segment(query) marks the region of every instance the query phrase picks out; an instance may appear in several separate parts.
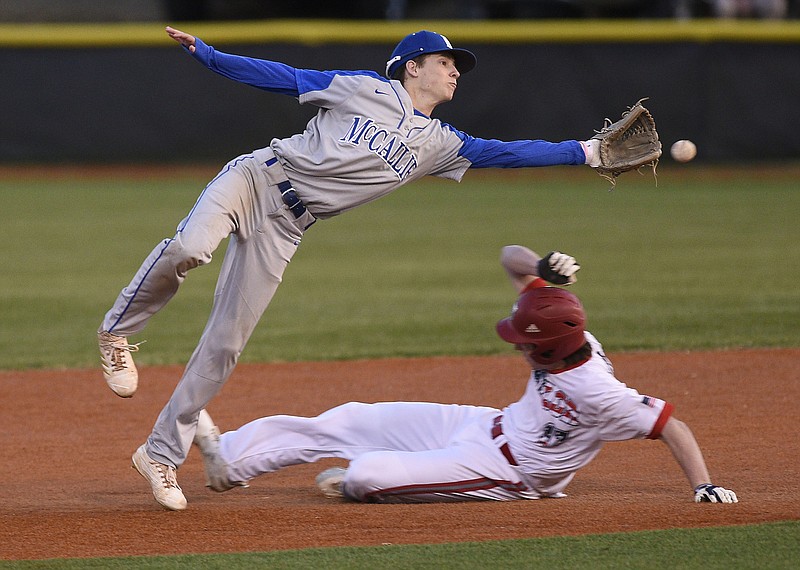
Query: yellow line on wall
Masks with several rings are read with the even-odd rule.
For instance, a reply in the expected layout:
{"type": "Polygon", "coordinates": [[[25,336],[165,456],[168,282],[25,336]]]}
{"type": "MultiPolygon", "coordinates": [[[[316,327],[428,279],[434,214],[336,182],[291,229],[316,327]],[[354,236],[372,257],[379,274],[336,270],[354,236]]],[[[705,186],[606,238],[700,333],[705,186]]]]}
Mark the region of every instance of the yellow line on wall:
{"type": "MultiPolygon", "coordinates": [[[[209,22],[183,22],[174,25],[215,45],[234,44],[292,43],[308,45],[378,43],[393,44],[406,34],[421,29],[433,30],[446,35],[457,44],[600,43],[628,42],[641,43],[685,42],[800,43],[800,21],[748,20],[702,20],[562,20],[478,21],[474,20],[388,21],[271,20],[209,22]]],[[[58,24],[0,23],[0,48],[59,48],[158,47],[173,43],[164,32],[165,22],[58,24]]]]}

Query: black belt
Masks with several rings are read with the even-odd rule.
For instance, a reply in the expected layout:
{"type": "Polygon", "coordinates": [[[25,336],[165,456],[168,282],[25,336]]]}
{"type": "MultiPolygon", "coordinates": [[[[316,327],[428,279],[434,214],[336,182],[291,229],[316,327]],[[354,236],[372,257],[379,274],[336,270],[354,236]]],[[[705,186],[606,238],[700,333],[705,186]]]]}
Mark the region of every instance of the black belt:
{"type": "MultiPolygon", "coordinates": [[[[502,414],[494,418],[491,433],[492,439],[496,439],[503,434],[502,427],[502,414]]],[[[519,465],[511,453],[508,443],[503,443],[499,448],[501,452],[509,463],[514,466],[519,465]]]]}
{"type": "Polygon", "coordinates": [[[278,187],[281,192],[281,197],[283,201],[296,218],[300,218],[307,210],[307,208],[299,198],[296,192],[288,180],[278,183],[278,187]]]}
{"type": "MultiPolygon", "coordinates": [[[[282,200],[296,218],[300,218],[308,210],[300,199],[295,190],[292,186],[290,180],[285,180],[278,183],[277,185],[281,193],[282,200]]],[[[276,157],[272,157],[264,163],[268,167],[272,166],[278,162],[276,157]]]]}

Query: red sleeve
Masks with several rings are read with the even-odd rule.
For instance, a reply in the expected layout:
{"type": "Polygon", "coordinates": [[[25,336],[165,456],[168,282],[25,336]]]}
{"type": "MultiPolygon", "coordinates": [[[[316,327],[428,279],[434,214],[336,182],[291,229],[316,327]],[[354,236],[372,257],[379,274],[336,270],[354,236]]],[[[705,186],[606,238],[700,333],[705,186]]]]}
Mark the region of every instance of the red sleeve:
{"type": "Polygon", "coordinates": [[[671,416],[674,410],[674,406],[670,403],[666,402],[653,428],[650,433],[645,439],[658,439],[665,425],[671,416]]]}
{"type": "Polygon", "coordinates": [[[549,285],[545,280],[538,276],[537,278],[530,282],[520,293],[520,295],[537,288],[546,287],[549,285]]]}

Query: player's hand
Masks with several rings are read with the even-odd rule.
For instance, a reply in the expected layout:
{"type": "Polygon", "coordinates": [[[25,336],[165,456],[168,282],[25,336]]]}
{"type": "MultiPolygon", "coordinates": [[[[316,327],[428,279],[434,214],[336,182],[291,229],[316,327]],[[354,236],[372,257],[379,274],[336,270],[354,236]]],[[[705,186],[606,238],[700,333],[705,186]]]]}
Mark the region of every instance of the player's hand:
{"type": "Polygon", "coordinates": [[[735,493],[736,492],[708,483],[706,484],[702,484],[695,488],[695,502],[728,503],[737,503],[738,499],[735,493]]]}
{"type": "Polygon", "coordinates": [[[188,49],[190,53],[194,53],[196,49],[195,44],[195,37],[191,35],[168,26],[167,25],[166,30],[167,34],[173,39],[188,49]]]}
{"type": "Polygon", "coordinates": [[[558,285],[569,285],[575,283],[577,279],[576,274],[580,267],[575,258],[566,254],[556,251],[549,253],[538,262],[537,270],[540,277],[549,282],[558,285]]]}

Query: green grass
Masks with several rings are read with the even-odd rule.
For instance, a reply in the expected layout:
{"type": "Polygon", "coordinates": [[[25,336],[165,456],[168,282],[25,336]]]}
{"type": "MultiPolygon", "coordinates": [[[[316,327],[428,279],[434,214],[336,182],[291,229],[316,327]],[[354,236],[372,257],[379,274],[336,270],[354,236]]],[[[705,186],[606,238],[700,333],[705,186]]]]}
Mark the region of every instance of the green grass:
{"type": "Polygon", "coordinates": [[[380,569],[408,569],[421,568],[466,569],[476,568],[572,570],[577,568],[671,570],[677,568],[691,570],[769,569],[773,570],[797,568],[800,525],[796,521],[758,525],[704,529],[655,531],[476,543],[455,543],[435,545],[389,546],[366,548],[329,548],[279,552],[220,555],[185,555],[181,556],[0,562],[0,568],[28,569],[55,568],[62,570],[97,568],[112,569],[167,569],[197,568],[234,570],[256,568],[286,569],[291,568],[324,568],[328,570],[361,568],[380,569]]]}
{"type": "MultiPolygon", "coordinates": [[[[572,253],[584,265],[574,290],[586,304],[590,326],[609,351],[798,345],[800,338],[800,241],[796,223],[800,209],[797,169],[723,171],[686,168],[661,171],[657,188],[649,176],[626,175],[612,193],[603,181],[583,169],[557,169],[497,176],[475,173],[460,184],[429,179],[311,228],[288,269],[283,283],[242,357],[246,361],[337,359],[445,354],[494,354],[509,350],[493,333],[494,322],[508,313],[514,294],[497,260],[500,247],[511,242],[529,245],[541,253],[557,248],[572,253]]],[[[206,178],[53,180],[0,181],[0,254],[6,265],[0,275],[0,368],[95,366],[94,332],[104,312],[158,240],[169,237],[206,182],[206,178]]],[[[224,244],[211,265],[193,271],[177,296],[135,340],[148,339],[136,360],[142,364],[183,363],[190,355],[206,320],[224,244]]]]}

